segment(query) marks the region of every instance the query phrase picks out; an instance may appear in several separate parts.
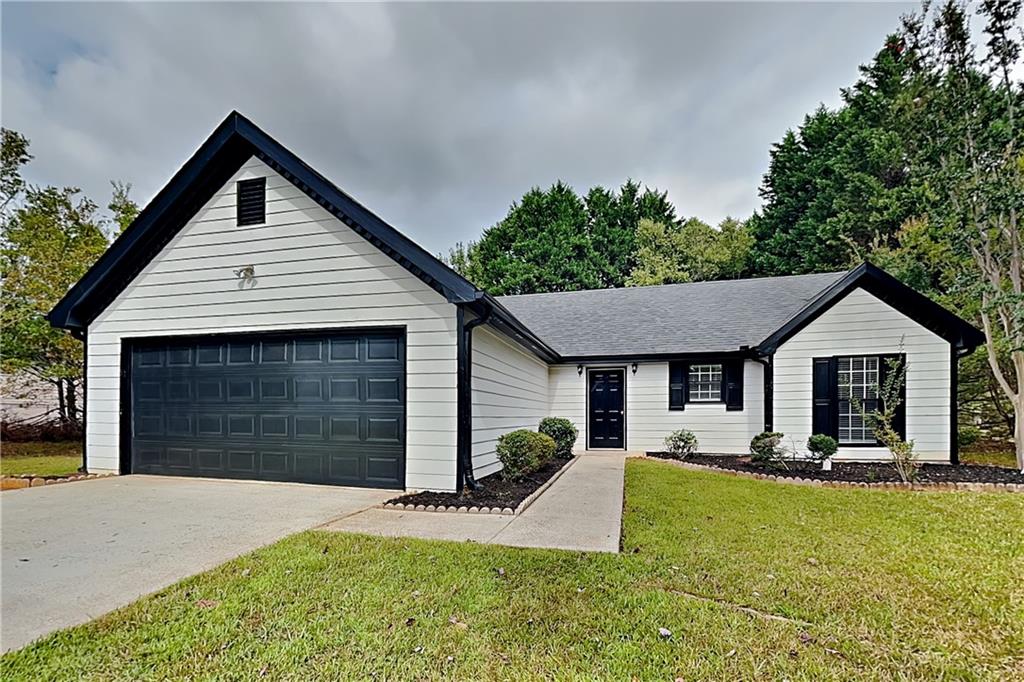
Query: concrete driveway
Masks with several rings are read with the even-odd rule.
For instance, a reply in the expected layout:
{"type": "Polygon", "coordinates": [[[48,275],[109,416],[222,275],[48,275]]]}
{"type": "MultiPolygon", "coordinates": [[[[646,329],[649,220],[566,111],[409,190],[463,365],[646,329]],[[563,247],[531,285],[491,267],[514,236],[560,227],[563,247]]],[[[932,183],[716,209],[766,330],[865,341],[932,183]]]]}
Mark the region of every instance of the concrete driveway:
{"type": "Polygon", "coordinates": [[[384,501],[396,493],[389,491],[323,486],[127,475],[0,493],[0,522],[2,526],[0,572],[0,650],[19,648],[50,631],[85,622],[175,582],[298,531],[327,523],[384,501]]]}

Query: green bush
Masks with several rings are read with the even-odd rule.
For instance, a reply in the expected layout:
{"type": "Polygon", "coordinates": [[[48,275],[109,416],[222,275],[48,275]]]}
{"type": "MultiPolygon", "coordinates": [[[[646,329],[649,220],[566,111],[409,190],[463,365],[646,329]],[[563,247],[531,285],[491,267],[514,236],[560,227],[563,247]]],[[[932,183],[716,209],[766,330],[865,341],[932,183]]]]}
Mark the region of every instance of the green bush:
{"type": "Polygon", "coordinates": [[[549,436],[523,429],[503,434],[498,440],[496,450],[498,458],[503,466],[503,477],[508,480],[518,480],[535,471],[551,460],[554,455],[556,447],[555,441],[549,436]]]}
{"type": "Polygon", "coordinates": [[[564,459],[570,459],[573,455],[573,448],[578,436],[578,431],[570,420],[558,417],[548,417],[541,420],[539,425],[538,432],[551,437],[556,443],[555,456],[564,459]]]}
{"type": "Polygon", "coordinates": [[[696,453],[698,446],[698,442],[697,438],[693,432],[685,429],[681,429],[672,432],[664,439],[664,443],[666,450],[673,458],[682,460],[696,453]]]}
{"type": "Polygon", "coordinates": [[[976,443],[981,437],[981,430],[975,426],[962,426],[958,432],[958,445],[965,447],[970,446],[976,443]]]}
{"type": "Polygon", "coordinates": [[[769,432],[765,431],[755,436],[752,440],[750,446],[752,463],[768,466],[774,468],[786,468],[786,450],[780,445],[784,434],[779,432],[769,432]]]}
{"type": "Polygon", "coordinates": [[[807,440],[807,447],[814,461],[822,462],[830,458],[837,452],[838,444],[836,440],[830,436],[823,434],[814,434],[807,440]]]}

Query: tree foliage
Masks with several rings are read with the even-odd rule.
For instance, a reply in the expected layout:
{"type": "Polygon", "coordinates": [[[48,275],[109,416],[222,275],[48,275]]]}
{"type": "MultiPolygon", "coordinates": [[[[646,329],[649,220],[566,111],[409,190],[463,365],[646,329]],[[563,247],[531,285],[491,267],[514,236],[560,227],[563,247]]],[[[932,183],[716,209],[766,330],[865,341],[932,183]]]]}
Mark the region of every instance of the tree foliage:
{"type": "Polygon", "coordinates": [[[114,197],[111,202],[112,221],[101,215],[97,205],[74,187],[35,187],[23,182],[20,168],[31,159],[28,140],[14,131],[4,130],[2,201],[4,209],[0,226],[0,276],[3,280],[3,305],[0,314],[0,345],[3,349],[2,368],[5,373],[24,372],[53,385],[57,395],[61,420],[68,422],[80,421],[78,393],[82,380],[83,344],[64,331],[51,327],[44,316],[107,248],[109,227],[114,224],[118,233],[139,211],[128,195],[130,184],[114,183],[114,197]]]}
{"type": "Polygon", "coordinates": [[[640,220],[637,232],[635,265],[626,283],[632,286],[645,286],[707,280],[736,278],[745,273],[752,239],[743,223],[727,217],[716,229],[694,217],[680,224],[666,224],[645,219],[640,220]]]}

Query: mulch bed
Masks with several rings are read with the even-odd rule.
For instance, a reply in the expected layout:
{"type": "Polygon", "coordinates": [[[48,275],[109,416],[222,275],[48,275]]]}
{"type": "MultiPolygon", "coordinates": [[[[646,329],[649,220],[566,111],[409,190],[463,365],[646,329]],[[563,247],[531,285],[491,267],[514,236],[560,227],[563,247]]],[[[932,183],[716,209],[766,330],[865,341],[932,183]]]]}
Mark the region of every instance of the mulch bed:
{"type": "MultiPolygon", "coordinates": [[[[787,468],[770,468],[753,464],[749,457],[724,455],[696,455],[685,458],[685,462],[729,470],[753,473],[765,473],[786,478],[808,478],[826,481],[839,481],[863,483],[876,483],[899,482],[900,478],[892,466],[886,463],[833,462],[832,471],[823,471],[818,463],[801,461],[787,462],[787,468]]],[[[964,465],[954,466],[939,464],[922,464],[915,482],[922,483],[1011,483],[1024,484],[1024,474],[1015,469],[983,465],[964,465]]],[[[647,452],[648,456],[664,459],[676,459],[665,452],[647,452]]]]}
{"type": "Polygon", "coordinates": [[[499,472],[478,480],[482,488],[471,492],[467,490],[462,493],[424,492],[404,495],[388,500],[386,504],[396,504],[477,508],[509,508],[514,509],[530,495],[539,488],[571,461],[556,458],[534,473],[517,482],[505,481],[499,472]]]}

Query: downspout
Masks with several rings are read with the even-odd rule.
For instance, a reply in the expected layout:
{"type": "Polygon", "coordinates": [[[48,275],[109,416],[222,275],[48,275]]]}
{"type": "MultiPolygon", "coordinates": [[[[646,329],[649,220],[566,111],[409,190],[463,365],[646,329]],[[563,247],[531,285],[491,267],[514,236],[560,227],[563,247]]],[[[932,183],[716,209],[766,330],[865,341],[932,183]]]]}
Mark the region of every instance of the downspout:
{"type": "Polygon", "coordinates": [[[472,334],[474,328],[488,321],[492,312],[490,306],[485,310],[484,314],[468,322],[465,321],[465,306],[457,305],[457,327],[458,331],[457,348],[457,460],[456,483],[457,491],[462,492],[466,487],[472,492],[481,488],[474,476],[472,458],[472,334]]]}
{"type": "Polygon", "coordinates": [[[88,414],[87,410],[88,396],[88,350],[87,329],[76,330],[72,329],[71,333],[73,337],[83,342],[83,365],[81,415],[82,433],[82,463],[79,469],[80,473],[88,473],[87,468],[87,422],[88,414]]]}
{"type": "Polygon", "coordinates": [[[753,357],[752,359],[763,366],[763,388],[764,410],[764,431],[769,432],[774,431],[774,352],[761,357],[753,357]]]}
{"type": "Polygon", "coordinates": [[[959,359],[973,352],[972,348],[951,345],[950,378],[950,464],[957,467],[960,462],[959,458],[958,421],[958,405],[959,359]]]}

